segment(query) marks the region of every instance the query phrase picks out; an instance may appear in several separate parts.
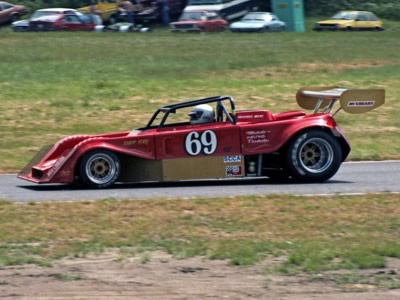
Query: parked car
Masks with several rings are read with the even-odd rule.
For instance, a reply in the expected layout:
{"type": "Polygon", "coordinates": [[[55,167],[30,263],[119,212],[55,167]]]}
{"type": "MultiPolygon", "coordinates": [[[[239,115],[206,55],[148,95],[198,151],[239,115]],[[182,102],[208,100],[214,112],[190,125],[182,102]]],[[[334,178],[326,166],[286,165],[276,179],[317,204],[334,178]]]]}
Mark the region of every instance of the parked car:
{"type": "Polygon", "coordinates": [[[92,135],[73,135],[60,140],[54,145],[44,147],[19,174],[19,178],[36,183],[78,183],[91,188],[106,188],[117,182],[172,181],[202,179],[258,177],[265,176],[272,178],[290,178],[302,182],[323,182],[333,177],[350,152],[350,146],[330,112],[335,105],[339,104],[336,114],[339,110],[354,114],[367,112],[383,104],[385,100],[385,93],[383,89],[348,89],[333,87],[307,87],[299,90],[296,96],[297,102],[302,109],[311,109],[312,113],[307,114],[303,111],[292,111],[277,113],[264,109],[236,110],[234,100],[228,96],[218,96],[167,105],[159,108],[144,127],[129,131],[92,135]]]}
{"type": "Polygon", "coordinates": [[[45,16],[31,20],[30,19],[29,25],[30,31],[90,31],[94,30],[96,26],[96,22],[89,16],[79,16],[75,14],[56,14],[54,15],[45,16]]]}
{"type": "Polygon", "coordinates": [[[268,12],[252,12],[245,15],[240,21],[232,23],[230,26],[230,30],[233,32],[280,32],[286,30],[286,24],[278,19],[278,17],[268,12]]]}
{"type": "Polygon", "coordinates": [[[12,27],[13,31],[21,32],[22,31],[29,31],[30,29],[30,21],[33,21],[40,18],[45,17],[52,15],[67,14],[72,14],[77,15],[82,17],[86,16],[82,13],[74,9],[64,8],[49,8],[47,9],[40,9],[34,12],[29,20],[25,20],[17,21],[12,23],[12,27]]]}
{"type": "Polygon", "coordinates": [[[103,31],[122,32],[151,32],[151,28],[142,26],[143,25],[137,25],[130,23],[124,22],[121,22],[113,24],[106,26],[96,26],[96,31],[103,31]]]}
{"type": "Polygon", "coordinates": [[[220,31],[224,31],[228,24],[225,20],[218,16],[215,12],[199,11],[191,11],[189,12],[184,12],[180,18],[179,21],[170,23],[170,27],[173,32],[205,32],[220,31]]]}
{"type": "MultiPolygon", "coordinates": [[[[143,24],[150,23],[156,23],[162,21],[162,13],[160,3],[160,1],[154,0],[146,0],[141,2],[142,8],[134,14],[135,23],[143,24]]],[[[166,0],[168,7],[168,13],[170,18],[174,19],[178,18],[181,14],[185,6],[186,0],[166,0]]],[[[122,15],[123,19],[126,18],[122,15]]]]}
{"type": "Polygon", "coordinates": [[[28,13],[29,11],[25,6],[21,5],[17,5],[11,4],[7,2],[0,2],[0,24],[9,23],[15,22],[16,21],[20,19],[20,17],[28,13]]]}
{"type": "Polygon", "coordinates": [[[330,18],[330,19],[317,22],[314,26],[313,30],[317,31],[328,30],[349,30],[347,31],[356,30],[377,30],[379,31],[384,30],[383,23],[376,15],[371,12],[365,11],[340,11],[330,18]]]}
{"type": "MultiPolygon", "coordinates": [[[[118,0],[111,0],[106,2],[104,1],[98,2],[96,5],[96,11],[104,23],[107,23],[111,21],[111,23],[116,23],[116,20],[110,20],[111,16],[115,14],[115,13],[118,9],[118,0]]],[[[89,13],[89,6],[86,6],[78,8],[78,10],[84,13],[89,13]]]]}
{"type": "Polygon", "coordinates": [[[187,5],[184,9],[184,12],[188,12],[192,11],[203,10],[217,13],[220,16],[225,19],[230,21],[242,17],[249,12],[257,10],[257,1],[253,0],[192,0],[187,0],[187,5]]]}

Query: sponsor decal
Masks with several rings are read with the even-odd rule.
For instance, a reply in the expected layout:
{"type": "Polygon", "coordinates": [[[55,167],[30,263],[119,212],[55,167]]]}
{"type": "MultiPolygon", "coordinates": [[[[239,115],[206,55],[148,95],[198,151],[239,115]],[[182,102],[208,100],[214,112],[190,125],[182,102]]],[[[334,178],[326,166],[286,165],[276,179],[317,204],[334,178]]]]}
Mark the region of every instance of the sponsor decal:
{"type": "Polygon", "coordinates": [[[364,101],[352,101],[348,102],[348,107],[370,107],[374,106],[375,102],[375,101],[366,100],[364,101]]]}
{"type": "Polygon", "coordinates": [[[242,167],[238,165],[233,165],[229,166],[226,166],[226,176],[229,177],[241,176],[242,174],[242,167]]]}
{"type": "Polygon", "coordinates": [[[239,120],[244,119],[255,119],[262,118],[265,116],[262,114],[259,114],[255,115],[242,115],[238,116],[238,118],[239,120]]]}
{"type": "Polygon", "coordinates": [[[48,171],[48,177],[51,177],[59,167],[65,160],[65,157],[61,156],[55,163],[52,168],[48,171]]]}
{"type": "Polygon", "coordinates": [[[201,154],[209,155],[214,153],[217,148],[217,137],[214,131],[210,130],[205,131],[200,133],[195,131],[191,132],[186,136],[184,146],[186,151],[189,155],[194,156],[201,154]]]}
{"type": "Polygon", "coordinates": [[[138,139],[138,144],[141,145],[147,145],[149,141],[148,139],[140,139],[139,141],[138,139]]]}
{"type": "Polygon", "coordinates": [[[249,144],[253,144],[268,143],[269,141],[267,138],[267,131],[265,130],[249,130],[251,131],[247,131],[246,134],[247,141],[249,144]]]}
{"type": "Polygon", "coordinates": [[[241,156],[239,155],[232,155],[230,156],[224,156],[224,163],[240,162],[241,162],[241,156]]]}
{"type": "Polygon", "coordinates": [[[125,146],[135,145],[137,142],[136,140],[130,140],[128,141],[124,141],[123,144],[125,146]]]}
{"type": "Polygon", "coordinates": [[[149,143],[149,139],[140,139],[138,140],[128,140],[123,142],[123,145],[126,146],[137,145],[135,144],[140,145],[147,145],[149,143]]]}
{"type": "Polygon", "coordinates": [[[71,174],[71,170],[64,170],[61,172],[61,176],[70,176],[71,174]]]}

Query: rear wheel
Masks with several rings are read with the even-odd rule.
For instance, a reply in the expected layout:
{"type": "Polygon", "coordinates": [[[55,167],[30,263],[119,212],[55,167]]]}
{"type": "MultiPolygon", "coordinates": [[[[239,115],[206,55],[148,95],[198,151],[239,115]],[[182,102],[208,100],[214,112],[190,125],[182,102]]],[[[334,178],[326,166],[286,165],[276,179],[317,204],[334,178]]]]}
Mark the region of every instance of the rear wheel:
{"type": "Polygon", "coordinates": [[[293,138],[289,145],[287,155],[287,160],[288,168],[293,178],[305,182],[323,182],[335,175],[341,164],[342,160],[342,150],[337,140],[331,135],[321,130],[308,130],[299,134],[293,138]]]}
{"type": "Polygon", "coordinates": [[[216,30],[219,32],[223,32],[227,29],[226,28],[225,26],[221,27],[220,27],[216,30]]]}
{"type": "Polygon", "coordinates": [[[96,150],[88,153],[83,156],[80,162],[79,167],[79,171],[80,181],[86,186],[94,188],[105,188],[110,186],[115,183],[119,176],[120,172],[120,165],[118,157],[112,152],[105,150],[96,150]]]}
{"type": "Polygon", "coordinates": [[[119,17],[116,15],[111,15],[113,16],[110,16],[109,20],[109,24],[112,25],[117,24],[115,23],[119,23],[118,22],[119,17]]]}
{"type": "Polygon", "coordinates": [[[21,17],[17,14],[15,14],[11,16],[10,22],[12,23],[18,21],[20,18],[21,17]]]}
{"type": "Polygon", "coordinates": [[[22,32],[27,31],[27,30],[21,27],[12,27],[12,30],[15,32],[22,32]]]}

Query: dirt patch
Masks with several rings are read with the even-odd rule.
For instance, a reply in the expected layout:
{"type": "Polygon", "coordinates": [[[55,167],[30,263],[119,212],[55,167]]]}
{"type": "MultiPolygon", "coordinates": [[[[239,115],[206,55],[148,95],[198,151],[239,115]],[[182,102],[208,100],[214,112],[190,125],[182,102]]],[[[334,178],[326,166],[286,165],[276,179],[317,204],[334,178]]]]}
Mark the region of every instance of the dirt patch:
{"type": "Polygon", "coordinates": [[[375,284],[373,278],[381,277],[390,280],[400,280],[400,260],[390,259],[387,269],[360,271],[337,271],[314,275],[307,274],[294,276],[277,275],[270,271],[280,262],[280,258],[271,258],[251,267],[233,267],[228,265],[226,261],[220,261],[197,258],[178,260],[166,254],[157,252],[134,258],[121,258],[118,254],[112,253],[86,258],[60,260],[49,268],[30,265],[6,267],[0,268],[0,299],[115,299],[197,299],[284,299],[288,300],[317,299],[382,299],[389,300],[400,299],[400,290],[394,286],[384,287],[375,284]],[[339,282],[345,275],[353,281],[339,282]],[[369,283],[354,278],[371,278],[369,283]]]}

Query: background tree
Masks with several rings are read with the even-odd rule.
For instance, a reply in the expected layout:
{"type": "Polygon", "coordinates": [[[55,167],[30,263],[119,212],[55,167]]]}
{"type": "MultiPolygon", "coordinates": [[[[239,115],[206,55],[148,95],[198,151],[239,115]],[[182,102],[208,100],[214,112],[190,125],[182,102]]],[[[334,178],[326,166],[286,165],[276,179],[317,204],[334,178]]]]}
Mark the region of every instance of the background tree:
{"type": "MultiPolygon", "coordinates": [[[[329,0],[304,0],[305,12],[307,16],[329,16],[340,10],[366,10],[371,11],[378,15],[381,18],[396,19],[400,20],[400,0],[336,0],[335,1],[329,0]]],[[[23,4],[30,8],[33,11],[40,8],[55,7],[62,7],[75,8],[85,6],[89,4],[89,1],[81,0],[34,0],[30,1],[24,0],[9,0],[13,3],[23,4]]],[[[271,5],[269,0],[256,0],[261,11],[271,11],[271,5]]]]}

